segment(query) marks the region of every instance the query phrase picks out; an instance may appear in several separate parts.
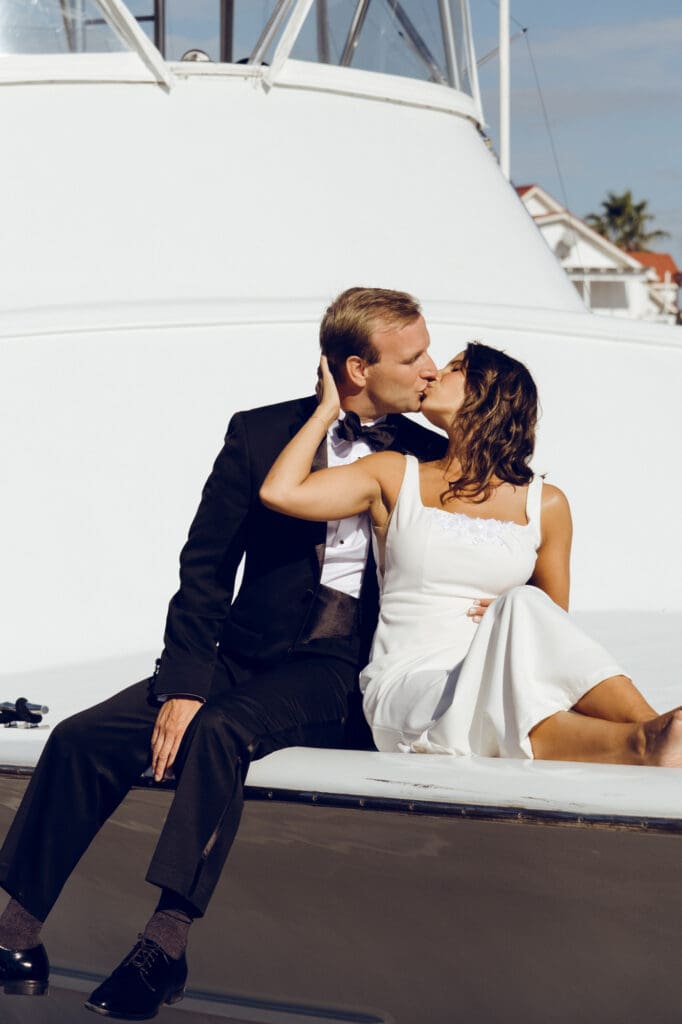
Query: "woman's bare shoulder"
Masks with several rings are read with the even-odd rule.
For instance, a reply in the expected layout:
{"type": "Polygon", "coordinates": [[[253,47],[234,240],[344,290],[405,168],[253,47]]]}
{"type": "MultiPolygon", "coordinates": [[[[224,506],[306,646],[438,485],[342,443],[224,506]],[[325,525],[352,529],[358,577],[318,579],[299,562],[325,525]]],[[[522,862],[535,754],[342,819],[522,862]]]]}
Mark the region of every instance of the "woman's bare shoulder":
{"type": "Polygon", "coordinates": [[[374,452],[357,460],[373,472],[381,471],[398,472],[403,471],[406,463],[406,456],[399,452],[391,451],[374,452]]]}
{"type": "Polygon", "coordinates": [[[564,491],[557,486],[553,484],[543,481],[542,494],[542,507],[568,507],[569,503],[568,499],[564,491]]]}
{"type": "Polygon", "coordinates": [[[568,499],[564,491],[555,485],[544,482],[542,490],[541,512],[542,510],[543,521],[552,521],[556,523],[566,523],[570,524],[571,517],[570,506],[568,499]]]}
{"type": "Polygon", "coordinates": [[[385,451],[371,454],[358,461],[365,464],[368,470],[378,481],[389,507],[393,505],[397,497],[404,475],[407,461],[405,456],[401,453],[392,451],[385,451]]]}

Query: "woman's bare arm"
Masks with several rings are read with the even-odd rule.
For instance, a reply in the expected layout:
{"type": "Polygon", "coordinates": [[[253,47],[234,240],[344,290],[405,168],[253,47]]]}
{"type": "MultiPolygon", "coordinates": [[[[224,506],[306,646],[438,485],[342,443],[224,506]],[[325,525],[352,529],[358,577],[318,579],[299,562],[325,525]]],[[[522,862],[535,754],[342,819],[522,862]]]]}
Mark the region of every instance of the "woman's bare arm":
{"type": "Polygon", "coordinates": [[[543,488],[541,514],[541,530],[542,538],[533,575],[529,582],[545,592],[557,604],[568,611],[570,586],[570,556],[572,537],[572,521],[568,500],[560,489],[552,485],[545,484],[543,488]]]}
{"type": "Polygon", "coordinates": [[[313,417],[305,424],[280,455],[267,476],[259,492],[261,501],[269,508],[293,517],[316,521],[325,521],[339,519],[369,510],[375,523],[380,526],[386,514],[382,499],[382,491],[376,464],[386,454],[396,456],[394,452],[369,456],[350,465],[310,472],[312,460],[319,444],[326,434],[326,429],[318,428],[313,417]]]}
{"type": "Polygon", "coordinates": [[[282,452],[270,470],[260,490],[260,498],[267,507],[294,517],[317,521],[342,518],[370,510],[375,525],[382,525],[388,514],[384,503],[381,479],[383,466],[390,464],[394,469],[393,460],[405,461],[395,453],[382,453],[369,456],[350,465],[310,473],[315,452],[339,413],[338,393],[323,356],[321,364],[323,391],[319,406],[282,452]]]}

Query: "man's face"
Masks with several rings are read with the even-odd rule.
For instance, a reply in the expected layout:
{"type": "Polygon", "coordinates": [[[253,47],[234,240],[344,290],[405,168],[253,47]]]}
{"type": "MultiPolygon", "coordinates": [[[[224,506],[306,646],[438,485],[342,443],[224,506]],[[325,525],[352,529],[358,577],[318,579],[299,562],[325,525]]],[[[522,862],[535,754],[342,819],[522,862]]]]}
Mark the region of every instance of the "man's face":
{"type": "Polygon", "coordinates": [[[386,325],[379,322],[371,335],[371,340],[379,354],[378,362],[366,366],[365,374],[366,384],[365,395],[374,408],[376,415],[394,412],[418,411],[428,384],[437,378],[437,369],[428,352],[430,340],[424,319],[420,316],[404,326],[386,325]]]}

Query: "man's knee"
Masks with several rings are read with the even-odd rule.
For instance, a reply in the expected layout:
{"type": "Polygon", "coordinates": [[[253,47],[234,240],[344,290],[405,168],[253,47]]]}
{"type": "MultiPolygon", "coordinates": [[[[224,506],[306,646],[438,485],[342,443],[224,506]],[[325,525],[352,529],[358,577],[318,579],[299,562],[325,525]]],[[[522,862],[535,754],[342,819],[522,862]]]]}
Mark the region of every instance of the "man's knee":
{"type": "Polygon", "coordinates": [[[219,706],[210,702],[206,703],[192,721],[182,741],[176,760],[177,770],[181,771],[191,750],[205,752],[218,751],[222,759],[227,759],[243,766],[244,773],[253,757],[256,745],[253,727],[249,723],[242,703],[237,699],[224,706],[219,706]]]}
{"type": "Polygon", "coordinates": [[[144,735],[143,746],[148,745],[147,732],[151,735],[152,722],[145,731],[142,722],[131,715],[132,720],[128,727],[122,724],[119,716],[107,709],[106,705],[95,705],[66,718],[52,728],[47,744],[62,754],[98,755],[105,751],[116,751],[125,750],[129,756],[137,749],[138,742],[144,735]]]}
{"type": "Polygon", "coordinates": [[[92,744],[92,733],[87,722],[86,713],[81,712],[62,720],[51,731],[45,748],[62,756],[69,756],[75,754],[87,754],[89,748],[92,744]]]}

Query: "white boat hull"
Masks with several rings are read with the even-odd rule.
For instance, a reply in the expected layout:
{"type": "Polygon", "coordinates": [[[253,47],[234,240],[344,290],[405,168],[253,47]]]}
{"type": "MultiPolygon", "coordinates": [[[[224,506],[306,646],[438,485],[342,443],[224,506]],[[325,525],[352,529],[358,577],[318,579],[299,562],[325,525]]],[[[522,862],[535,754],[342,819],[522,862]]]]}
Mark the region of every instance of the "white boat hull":
{"type": "MultiPolygon", "coordinates": [[[[452,808],[450,813],[325,806],[307,797],[299,802],[248,799],[242,827],[208,914],[193,927],[189,957],[191,973],[182,1019],[198,1024],[220,1019],[278,1024],[308,1020],[445,1024],[521,1020],[534,1024],[574,1024],[578,1019],[603,1024],[675,1024],[679,1019],[679,822],[663,831],[634,827],[547,823],[462,816],[452,808]]],[[[135,789],[107,825],[75,871],[44,931],[55,970],[49,999],[2,999],[2,1020],[8,1024],[57,1024],[122,957],[153,907],[155,895],[142,879],[171,794],[135,789]]],[[[0,823],[3,833],[24,782],[0,778],[0,823]]]]}

